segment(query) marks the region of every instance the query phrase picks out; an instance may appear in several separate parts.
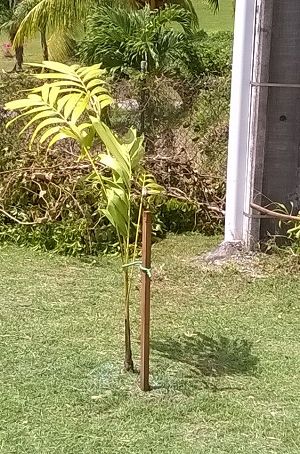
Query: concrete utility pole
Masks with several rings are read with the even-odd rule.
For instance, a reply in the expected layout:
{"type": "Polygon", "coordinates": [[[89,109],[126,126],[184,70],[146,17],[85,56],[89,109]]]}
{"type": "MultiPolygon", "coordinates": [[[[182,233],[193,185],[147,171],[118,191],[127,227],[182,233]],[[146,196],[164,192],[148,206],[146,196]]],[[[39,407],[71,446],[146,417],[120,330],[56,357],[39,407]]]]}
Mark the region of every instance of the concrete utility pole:
{"type": "Polygon", "coordinates": [[[227,184],[226,207],[225,236],[225,242],[232,243],[245,241],[244,222],[244,211],[249,201],[247,197],[249,198],[247,187],[247,174],[249,147],[250,108],[254,34],[255,24],[255,18],[256,0],[239,0],[236,2],[232,78],[230,122],[228,156],[227,184]]]}
{"type": "Polygon", "coordinates": [[[244,243],[248,248],[267,236],[267,232],[275,233],[276,223],[273,219],[261,219],[257,212],[253,214],[249,204],[253,201],[259,205],[267,205],[271,202],[278,202],[288,204],[293,203],[296,210],[300,210],[300,0],[239,0],[236,5],[235,37],[234,44],[230,128],[228,163],[225,244],[244,243]]]}

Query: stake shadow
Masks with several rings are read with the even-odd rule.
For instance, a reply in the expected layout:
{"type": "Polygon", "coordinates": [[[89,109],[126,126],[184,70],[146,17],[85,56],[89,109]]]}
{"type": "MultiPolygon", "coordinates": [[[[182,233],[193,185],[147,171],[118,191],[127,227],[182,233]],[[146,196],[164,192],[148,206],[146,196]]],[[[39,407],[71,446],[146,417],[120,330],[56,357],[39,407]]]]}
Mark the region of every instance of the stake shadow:
{"type": "Polygon", "coordinates": [[[186,335],[177,339],[169,338],[161,341],[155,340],[152,341],[152,348],[159,353],[163,357],[182,364],[189,367],[194,372],[199,373],[207,377],[215,377],[227,375],[254,374],[260,359],[252,353],[252,343],[245,339],[235,339],[219,335],[213,338],[200,333],[196,333],[191,336],[186,335]]]}

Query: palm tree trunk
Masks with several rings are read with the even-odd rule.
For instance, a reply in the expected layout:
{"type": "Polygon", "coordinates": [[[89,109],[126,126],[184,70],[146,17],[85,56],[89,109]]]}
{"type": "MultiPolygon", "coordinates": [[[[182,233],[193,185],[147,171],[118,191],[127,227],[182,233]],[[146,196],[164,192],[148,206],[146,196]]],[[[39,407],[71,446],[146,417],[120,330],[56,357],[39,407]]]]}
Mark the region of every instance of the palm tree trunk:
{"type": "Polygon", "coordinates": [[[124,306],[125,311],[124,315],[125,327],[125,350],[124,367],[126,371],[134,372],[134,366],[132,357],[131,336],[130,317],[129,296],[130,298],[129,291],[129,274],[127,268],[124,271],[124,276],[125,308],[124,306]]]}
{"type": "Polygon", "coordinates": [[[41,41],[41,45],[43,53],[43,59],[44,61],[48,61],[49,59],[49,50],[47,42],[46,31],[47,30],[43,29],[40,31],[41,41]]]}
{"type": "Polygon", "coordinates": [[[24,48],[21,44],[21,46],[17,46],[15,50],[16,62],[14,69],[14,70],[18,72],[22,71],[23,67],[24,59],[24,48]]]}
{"type": "MultiPolygon", "coordinates": [[[[12,71],[18,71],[16,72],[22,71],[23,67],[24,59],[24,48],[23,43],[16,45],[15,52],[16,62],[14,67],[12,71]]],[[[17,29],[14,25],[9,31],[9,35],[11,44],[13,44],[17,31],[17,29]]]]}

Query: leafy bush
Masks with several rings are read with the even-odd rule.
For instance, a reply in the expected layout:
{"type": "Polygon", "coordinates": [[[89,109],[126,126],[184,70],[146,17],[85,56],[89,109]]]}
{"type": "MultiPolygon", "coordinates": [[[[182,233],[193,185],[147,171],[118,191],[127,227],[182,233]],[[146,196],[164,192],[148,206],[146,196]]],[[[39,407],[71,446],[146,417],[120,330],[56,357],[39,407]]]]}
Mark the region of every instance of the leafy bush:
{"type": "Polygon", "coordinates": [[[227,32],[207,33],[202,30],[195,29],[190,31],[182,45],[182,50],[179,58],[175,59],[169,63],[167,70],[168,74],[173,75],[189,83],[196,81],[206,75],[213,76],[223,76],[229,73],[231,68],[233,36],[231,32],[227,32]]]}
{"type": "Polygon", "coordinates": [[[75,256],[78,255],[96,255],[99,253],[106,253],[115,251],[114,245],[117,240],[112,228],[102,226],[94,231],[92,231],[87,219],[60,220],[39,225],[31,226],[21,225],[14,223],[10,223],[3,217],[0,223],[0,241],[3,245],[12,243],[24,247],[32,247],[39,250],[48,251],[54,251],[59,254],[75,256]]]}
{"type": "Polygon", "coordinates": [[[0,26],[2,25],[9,20],[10,14],[10,12],[7,4],[0,4],[0,26]]]}
{"type": "Polygon", "coordinates": [[[199,48],[203,64],[206,74],[213,76],[222,76],[230,74],[232,59],[232,52],[233,36],[232,32],[218,32],[216,33],[209,33],[204,40],[201,40],[199,48]]]}
{"type": "Polygon", "coordinates": [[[292,201],[288,204],[279,203],[269,204],[267,208],[277,214],[278,213],[286,218],[279,219],[277,224],[276,219],[274,220],[275,230],[274,235],[268,234],[269,238],[263,246],[266,248],[267,252],[281,252],[282,246],[285,253],[287,252],[295,256],[300,257],[300,212],[297,206],[292,201]]]}
{"type": "Polygon", "coordinates": [[[164,72],[174,61],[184,63],[188,57],[189,49],[188,44],[192,26],[192,14],[185,9],[175,6],[167,6],[160,10],[152,10],[147,6],[138,10],[134,10],[119,6],[111,6],[104,4],[94,10],[88,19],[86,33],[80,45],[79,54],[83,62],[90,64],[101,62],[105,68],[123,73],[134,69],[140,72],[142,62],[146,61],[148,72],[164,72]]]}

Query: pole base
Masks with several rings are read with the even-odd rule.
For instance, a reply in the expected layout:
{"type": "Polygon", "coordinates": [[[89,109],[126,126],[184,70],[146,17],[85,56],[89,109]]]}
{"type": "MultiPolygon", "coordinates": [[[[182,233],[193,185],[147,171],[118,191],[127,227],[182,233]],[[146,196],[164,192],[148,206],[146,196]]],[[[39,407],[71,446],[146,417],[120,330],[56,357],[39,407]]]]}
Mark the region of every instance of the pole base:
{"type": "Polygon", "coordinates": [[[245,244],[241,241],[237,241],[233,242],[223,241],[217,248],[205,255],[200,258],[208,263],[214,264],[225,262],[233,258],[241,255],[245,250],[245,244]]]}

